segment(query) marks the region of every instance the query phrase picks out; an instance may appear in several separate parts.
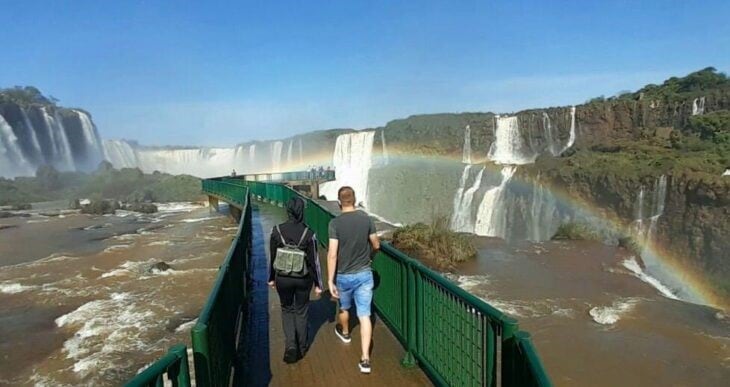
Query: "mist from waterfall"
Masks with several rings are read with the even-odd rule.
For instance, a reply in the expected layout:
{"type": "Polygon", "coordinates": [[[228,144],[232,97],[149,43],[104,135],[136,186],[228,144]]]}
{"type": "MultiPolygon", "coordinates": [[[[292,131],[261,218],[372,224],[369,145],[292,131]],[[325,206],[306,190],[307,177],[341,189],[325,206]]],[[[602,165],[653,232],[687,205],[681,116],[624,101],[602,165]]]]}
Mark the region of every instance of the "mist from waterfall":
{"type": "Polygon", "coordinates": [[[320,194],[325,196],[329,200],[336,200],[339,188],[343,186],[350,186],[355,190],[357,201],[367,207],[368,203],[368,181],[370,169],[372,165],[372,155],[375,131],[366,131],[364,132],[358,132],[342,134],[337,137],[332,162],[335,168],[336,180],[324,183],[320,185],[320,194]]]}
{"type": "Polygon", "coordinates": [[[287,157],[286,164],[287,168],[292,168],[293,162],[293,144],[294,140],[292,139],[291,139],[288,144],[287,157]]]}

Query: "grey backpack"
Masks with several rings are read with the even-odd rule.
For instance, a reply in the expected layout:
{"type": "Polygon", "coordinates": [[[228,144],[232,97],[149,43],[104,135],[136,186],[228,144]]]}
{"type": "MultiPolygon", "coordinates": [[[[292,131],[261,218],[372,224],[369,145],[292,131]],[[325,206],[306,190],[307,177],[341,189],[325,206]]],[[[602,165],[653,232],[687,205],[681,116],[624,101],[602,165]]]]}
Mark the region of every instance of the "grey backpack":
{"type": "Polygon", "coordinates": [[[297,245],[291,245],[286,243],[286,241],[277,224],[276,229],[285,247],[279,247],[276,251],[276,255],[273,263],[273,267],[277,274],[284,276],[295,277],[301,278],[307,276],[308,270],[306,263],[306,252],[300,247],[306,236],[308,228],[305,229],[297,245]]]}

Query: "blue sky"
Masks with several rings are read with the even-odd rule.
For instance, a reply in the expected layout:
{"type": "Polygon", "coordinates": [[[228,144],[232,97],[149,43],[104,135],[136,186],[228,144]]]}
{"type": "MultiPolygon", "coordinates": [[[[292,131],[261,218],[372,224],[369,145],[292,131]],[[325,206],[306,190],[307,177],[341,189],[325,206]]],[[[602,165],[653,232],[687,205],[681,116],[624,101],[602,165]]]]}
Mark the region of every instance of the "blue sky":
{"type": "Polygon", "coordinates": [[[225,145],[255,139],[278,138],[312,130],[340,127],[364,128],[383,125],[389,120],[419,113],[475,111],[509,112],[527,108],[581,103],[593,96],[607,95],[710,66],[730,71],[730,1],[458,1],[258,1],[254,2],[174,1],[26,1],[2,1],[0,17],[2,44],[0,87],[30,84],[61,100],[63,106],[81,107],[91,112],[103,138],[131,138],[150,145],[225,145]]]}

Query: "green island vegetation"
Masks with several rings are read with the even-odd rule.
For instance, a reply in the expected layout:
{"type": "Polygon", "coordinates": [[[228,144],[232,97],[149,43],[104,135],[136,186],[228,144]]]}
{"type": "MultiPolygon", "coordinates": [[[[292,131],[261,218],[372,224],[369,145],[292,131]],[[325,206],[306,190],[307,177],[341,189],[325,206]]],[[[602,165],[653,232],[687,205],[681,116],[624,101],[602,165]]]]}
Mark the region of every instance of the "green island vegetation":
{"type": "Polygon", "coordinates": [[[596,229],[587,224],[575,222],[568,222],[560,225],[551,239],[554,240],[591,240],[598,241],[602,240],[601,236],[596,229]]]}
{"type": "Polygon", "coordinates": [[[449,218],[445,216],[435,216],[430,224],[416,223],[399,228],[392,234],[392,244],[397,248],[412,256],[418,257],[426,263],[441,270],[451,268],[454,264],[476,258],[477,250],[473,243],[473,237],[467,234],[452,231],[449,227],[449,218]]]}
{"type": "Polygon", "coordinates": [[[109,205],[101,202],[114,201],[128,203],[125,208],[141,212],[154,212],[152,207],[144,204],[154,202],[192,201],[201,200],[200,179],[189,175],[173,175],[157,172],[146,174],[136,168],[114,169],[110,163],[102,162],[96,171],[89,174],[78,172],[60,172],[49,166],[39,166],[35,177],[18,177],[14,179],[0,178],[0,206],[12,206],[17,209],[27,209],[29,203],[47,201],[68,200],[73,208],[79,198],[90,198],[102,213],[110,210],[109,205]]]}

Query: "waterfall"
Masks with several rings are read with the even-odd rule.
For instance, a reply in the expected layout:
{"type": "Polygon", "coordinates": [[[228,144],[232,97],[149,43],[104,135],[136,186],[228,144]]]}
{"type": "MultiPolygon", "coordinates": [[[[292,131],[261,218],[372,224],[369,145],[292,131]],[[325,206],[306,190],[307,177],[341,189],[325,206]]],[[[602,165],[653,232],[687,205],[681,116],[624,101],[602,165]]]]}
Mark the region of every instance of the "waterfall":
{"type": "Polygon", "coordinates": [[[704,114],[705,106],[705,96],[697,98],[696,97],[693,101],[692,108],[692,115],[700,115],[704,114]]]}
{"type": "Polygon", "coordinates": [[[83,136],[88,147],[86,148],[97,155],[101,154],[102,148],[101,141],[95,126],[89,117],[87,113],[77,110],[73,110],[78,116],[81,123],[83,136]]]}
{"type": "Polygon", "coordinates": [[[506,207],[503,202],[504,196],[504,190],[507,184],[514,174],[516,170],[516,166],[507,165],[502,168],[501,172],[502,178],[499,185],[486,191],[478,210],[475,228],[474,232],[479,235],[500,237],[505,238],[507,234],[506,207]]]}
{"type": "Polygon", "coordinates": [[[385,135],[384,136],[385,130],[381,130],[380,134],[381,138],[382,150],[382,155],[385,165],[389,164],[389,156],[386,144],[385,135]]]}
{"type": "Polygon", "coordinates": [[[46,107],[41,107],[40,110],[43,120],[47,130],[51,148],[51,155],[48,159],[52,160],[51,164],[59,170],[74,170],[75,168],[69,143],[65,133],[65,128],[63,128],[60,118],[57,113],[52,116],[48,113],[46,107]]]}
{"type": "Polygon", "coordinates": [[[328,200],[336,200],[339,188],[343,186],[350,186],[355,190],[357,201],[367,207],[368,201],[368,185],[369,171],[372,165],[372,151],[374,140],[375,132],[371,131],[338,135],[333,156],[333,163],[336,174],[336,180],[324,183],[320,185],[320,194],[326,196],[328,200]]]}
{"type": "Polygon", "coordinates": [[[42,150],[37,136],[36,131],[31,122],[29,118],[25,109],[20,109],[23,117],[24,123],[27,129],[30,134],[31,143],[34,149],[34,154],[37,161],[40,161],[40,163],[45,163],[44,155],[42,150]]]}
{"type": "Polygon", "coordinates": [[[12,128],[7,122],[1,114],[0,117],[0,175],[8,177],[12,177],[26,175],[32,175],[34,171],[32,166],[23,155],[18,139],[12,128]]]}
{"type": "Polygon", "coordinates": [[[251,144],[249,147],[249,170],[252,172],[257,172],[256,169],[256,160],[255,158],[256,144],[251,144]]]}
{"type": "Polygon", "coordinates": [[[575,127],[576,126],[575,117],[576,110],[575,106],[571,106],[571,122],[569,138],[568,142],[564,148],[560,151],[560,155],[561,154],[573,146],[576,138],[575,127]]]}
{"type": "Polygon", "coordinates": [[[291,139],[288,144],[287,157],[286,165],[288,169],[292,169],[293,165],[293,144],[294,140],[292,139],[291,139]]]}
{"type": "Polygon", "coordinates": [[[104,156],[105,160],[109,161],[115,168],[135,168],[139,165],[137,158],[136,153],[132,147],[128,142],[121,140],[105,140],[103,144],[104,156]]]}
{"type": "Polygon", "coordinates": [[[465,232],[474,232],[474,221],[472,211],[472,204],[474,195],[481,186],[482,179],[485,168],[482,168],[478,173],[471,187],[464,191],[465,186],[469,176],[469,172],[471,165],[467,165],[462,176],[460,187],[454,200],[454,210],[451,221],[451,228],[456,231],[465,232]]]}
{"type": "Polygon", "coordinates": [[[524,149],[525,147],[519,129],[519,123],[516,116],[506,117],[502,117],[496,116],[496,121],[495,140],[492,144],[489,151],[489,158],[497,164],[521,165],[534,162],[535,155],[524,155],[524,149]]]}
{"type": "Polygon", "coordinates": [[[560,136],[553,133],[552,124],[549,115],[545,112],[543,112],[543,127],[545,131],[546,140],[549,152],[554,156],[558,156],[560,154],[560,150],[558,142],[560,136]]]}
{"type": "Polygon", "coordinates": [[[466,124],[465,130],[464,141],[462,161],[463,163],[470,164],[472,163],[471,148],[471,141],[470,126],[466,124]]]}
{"type": "Polygon", "coordinates": [[[276,141],[271,144],[272,168],[271,172],[281,172],[281,163],[283,143],[282,141],[276,141]]]}
{"type": "Polygon", "coordinates": [[[558,156],[574,145],[576,138],[576,120],[575,118],[576,110],[575,106],[571,106],[571,122],[568,143],[563,147],[560,146],[559,133],[554,133],[551,120],[549,116],[546,112],[542,112],[543,118],[543,122],[548,150],[553,156],[558,156]]]}

